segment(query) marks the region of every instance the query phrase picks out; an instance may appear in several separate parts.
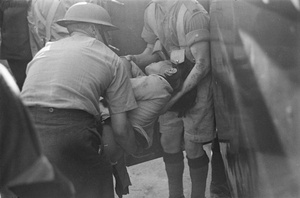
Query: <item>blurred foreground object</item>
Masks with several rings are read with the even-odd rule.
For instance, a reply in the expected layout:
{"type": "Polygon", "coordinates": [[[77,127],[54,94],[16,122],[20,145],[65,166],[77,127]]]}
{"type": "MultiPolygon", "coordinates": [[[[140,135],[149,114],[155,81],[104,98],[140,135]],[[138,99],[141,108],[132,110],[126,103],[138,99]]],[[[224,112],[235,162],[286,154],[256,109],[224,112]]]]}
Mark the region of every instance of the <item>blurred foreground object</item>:
{"type": "Polygon", "coordinates": [[[54,167],[50,163],[46,157],[42,154],[39,141],[36,135],[35,129],[31,121],[27,111],[19,97],[19,90],[13,78],[6,68],[0,63],[0,189],[7,188],[20,197],[24,198],[28,197],[29,198],[41,197],[46,198],[58,197],[65,198],[73,197],[74,193],[73,185],[54,167]]]}
{"type": "Polygon", "coordinates": [[[210,6],[211,53],[214,82],[214,100],[217,130],[231,191],[232,197],[279,198],[285,197],[296,198],[300,197],[300,176],[299,167],[300,161],[299,132],[300,126],[299,122],[300,116],[300,81],[299,52],[300,36],[299,31],[300,23],[299,0],[250,0],[240,1],[230,0],[224,1],[212,0],[210,6]]]}

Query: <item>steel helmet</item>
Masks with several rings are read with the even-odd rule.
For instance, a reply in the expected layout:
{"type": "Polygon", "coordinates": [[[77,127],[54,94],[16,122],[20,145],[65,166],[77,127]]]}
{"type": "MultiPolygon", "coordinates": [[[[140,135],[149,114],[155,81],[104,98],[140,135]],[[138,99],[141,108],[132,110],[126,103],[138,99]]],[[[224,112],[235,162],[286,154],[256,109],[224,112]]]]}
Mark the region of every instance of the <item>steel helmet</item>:
{"type": "Polygon", "coordinates": [[[119,29],[111,23],[111,19],[107,11],[102,7],[96,4],[84,2],[80,2],[73,5],[68,9],[63,19],[57,21],[58,24],[64,27],[65,27],[69,24],[71,24],[77,22],[83,22],[97,24],[106,26],[108,31],[119,29]]]}

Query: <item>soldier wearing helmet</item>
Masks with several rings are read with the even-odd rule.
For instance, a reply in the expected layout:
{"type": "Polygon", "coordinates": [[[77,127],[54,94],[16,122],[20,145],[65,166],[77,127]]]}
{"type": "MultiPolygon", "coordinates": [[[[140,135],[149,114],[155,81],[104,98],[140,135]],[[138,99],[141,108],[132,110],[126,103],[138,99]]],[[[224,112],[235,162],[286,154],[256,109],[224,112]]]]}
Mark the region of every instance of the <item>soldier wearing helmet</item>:
{"type": "Polygon", "coordinates": [[[70,36],[54,42],[48,42],[45,47],[40,50],[28,65],[27,70],[27,75],[21,95],[24,102],[28,107],[38,132],[43,150],[49,160],[59,168],[67,178],[71,180],[75,187],[76,193],[76,198],[114,197],[112,173],[111,166],[107,157],[102,151],[101,137],[102,129],[100,122],[100,111],[98,103],[100,96],[104,97],[108,103],[115,140],[127,154],[136,154],[137,148],[134,134],[127,120],[127,112],[136,108],[137,105],[129,79],[119,57],[105,45],[105,32],[117,29],[111,22],[110,17],[106,10],[98,5],[87,3],[77,3],[70,7],[66,13],[65,17],[56,23],[68,29],[70,36]]]}

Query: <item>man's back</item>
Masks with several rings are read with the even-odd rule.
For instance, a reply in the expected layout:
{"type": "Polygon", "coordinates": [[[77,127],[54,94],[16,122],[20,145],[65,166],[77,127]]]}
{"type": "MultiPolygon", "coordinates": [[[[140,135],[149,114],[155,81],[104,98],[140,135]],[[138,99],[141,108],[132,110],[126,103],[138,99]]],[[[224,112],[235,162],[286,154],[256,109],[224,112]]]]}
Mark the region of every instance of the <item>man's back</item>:
{"type": "Polygon", "coordinates": [[[48,43],[36,56],[29,64],[27,70],[27,78],[22,93],[22,97],[26,105],[31,106],[37,105],[49,107],[79,109],[85,110],[94,115],[97,115],[99,111],[98,106],[98,100],[100,96],[104,94],[105,90],[109,87],[115,76],[115,70],[118,65],[119,57],[102,43],[93,38],[85,36],[84,34],[77,34],[53,43],[48,43]]]}

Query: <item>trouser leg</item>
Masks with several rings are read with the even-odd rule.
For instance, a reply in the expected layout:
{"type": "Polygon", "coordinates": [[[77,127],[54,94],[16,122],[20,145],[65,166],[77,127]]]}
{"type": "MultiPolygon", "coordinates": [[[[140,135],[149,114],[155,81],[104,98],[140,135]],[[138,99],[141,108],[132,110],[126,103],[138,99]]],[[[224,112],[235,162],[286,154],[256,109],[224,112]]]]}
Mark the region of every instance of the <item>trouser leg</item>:
{"type": "Polygon", "coordinates": [[[188,161],[189,168],[190,172],[191,181],[192,183],[191,198],[205,198],[206,181],[207,177],[209,160],[209,159],[205,152],[203,156],[193,159],[191,159],[187,157],[188,161]]]}
{"type": "Polygon", "coordinates": [[[37,129],[43,152],[47,157],[51,163],[58,167],[58,168],[74,185],[76,193],[76,198],[113,198],[114,196],[112,168],[107,156],[104,154],[99,155],[99,146],[101,142],[97,132],[94,117],[85,113],[74,112],[74,110],[52,109],[50,112],[48,108],[35,107],[30,109],[36,128],[37,129]]]}
{"type": "Polygon", "coordinates": [[[183,176],[184,168],[183,153],[181,150],[180,152],[172,154],[166,153],[163,154],[163,158],[165,163],[165,167],[168,179],[169,194],[169,198],[184,198],[183,191],[183,176]]]}

